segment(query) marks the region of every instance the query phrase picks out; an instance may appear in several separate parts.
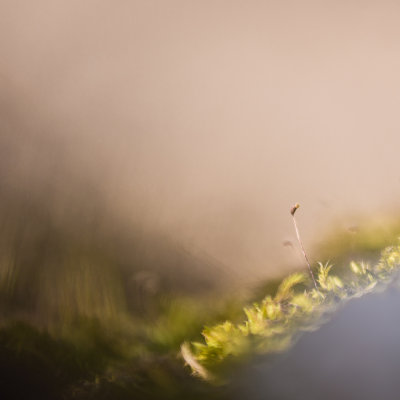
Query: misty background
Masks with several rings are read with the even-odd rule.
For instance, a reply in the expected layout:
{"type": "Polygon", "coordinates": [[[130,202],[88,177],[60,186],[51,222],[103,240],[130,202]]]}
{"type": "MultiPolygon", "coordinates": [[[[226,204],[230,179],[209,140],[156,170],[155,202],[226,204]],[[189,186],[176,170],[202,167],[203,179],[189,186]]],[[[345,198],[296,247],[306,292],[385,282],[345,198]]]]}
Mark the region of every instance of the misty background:
{"type": "Polygon", "coordinates": [[[136,246],[134,250],[139,263],[165,268],[178,266],[201,277],[204,260],[225,279],[253,282],[262,276],[281,275],[283,267],[300,264],[299,251],[281,243],[295,240],[289,209],[295,201],[301,204],[298,217],[306,248],[310,248],[335,220],[344,230],[354,226],[354,215],[370,215],[396,209],[400,193],[400,175],[398,170],[400,77],[400,31],[398,20],[400,5],[394,1],[151,1],[113,1],[3,0],[0,5],[0,179],[5,221],[11,206],[21,219],[33,208],[42,210],[55,225],[78,224],[80,238],[108,229],[101,239],[112,247],[111,237],[129,252],[130,240],[121,245],[121,239],[128,232],[136,246]]]}

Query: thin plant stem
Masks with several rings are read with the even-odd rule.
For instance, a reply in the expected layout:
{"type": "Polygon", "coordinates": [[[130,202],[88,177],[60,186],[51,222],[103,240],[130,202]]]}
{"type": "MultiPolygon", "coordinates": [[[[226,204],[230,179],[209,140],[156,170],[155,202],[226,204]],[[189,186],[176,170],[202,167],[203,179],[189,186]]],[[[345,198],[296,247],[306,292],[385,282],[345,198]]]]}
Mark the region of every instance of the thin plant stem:
{"type": "Polygon", "coordinates": [[[292,207],[291,212],[298,242],[299,242],[301,249],[305,259],[312,279],[316,290],[319,292],[315,278],[308,258],[302,242],[297,224],[294,213],[295,215],[296,210],[301,206],[297,203],[292,207]]]}

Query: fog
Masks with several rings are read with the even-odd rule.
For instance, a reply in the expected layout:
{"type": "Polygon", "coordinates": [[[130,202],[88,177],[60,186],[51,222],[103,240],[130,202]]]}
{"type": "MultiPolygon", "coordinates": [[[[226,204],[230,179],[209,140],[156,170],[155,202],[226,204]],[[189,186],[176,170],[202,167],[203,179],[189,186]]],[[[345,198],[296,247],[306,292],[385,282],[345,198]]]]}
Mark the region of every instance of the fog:
{"type": "Polygon", "coordinates": [[[1,178],[6,187],[17,189],[52,206],[67,219],[79,209],[82,216],[99,202],[114,219],[139,228],[144,236],[149,232],[165,236],[189,251],[203,253],[225,265],[228,274],[251,282],[262,276],[278,274],[285,265],[299,264],[299,253],[282,243],[286,240],[296,240],[288,211],[294,202],[302,204],[297,216],[307,249],[328,229],[331,220],[340,220],[344,228],[353,225],[352,214],[372,215],[396,208],[400,195],[400,179],[397,162],[399,145],[400,53],[399,3],[394,1],[170,1],[41,0],[33,1],[3,0],[0,5],[0,84],[1,178]]]}

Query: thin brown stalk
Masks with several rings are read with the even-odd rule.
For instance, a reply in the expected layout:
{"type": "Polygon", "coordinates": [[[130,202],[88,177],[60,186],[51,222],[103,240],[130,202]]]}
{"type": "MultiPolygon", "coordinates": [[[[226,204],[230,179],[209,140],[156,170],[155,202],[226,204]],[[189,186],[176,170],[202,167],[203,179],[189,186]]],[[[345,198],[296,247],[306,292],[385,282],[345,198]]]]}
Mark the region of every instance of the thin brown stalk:
{"type": "Polygon", "coordinates": [[[295,229],[298,242],[299,242],[301,249],[305,259],[312,279],[316,290],[317,290],[318,293],[318,289],[316,281],[308,258],[301,239],[298,227],[296,222],[295,215],[296,210],[301,206],[297,203],[292,207],[290,212],[292,216],[295,229]]]}

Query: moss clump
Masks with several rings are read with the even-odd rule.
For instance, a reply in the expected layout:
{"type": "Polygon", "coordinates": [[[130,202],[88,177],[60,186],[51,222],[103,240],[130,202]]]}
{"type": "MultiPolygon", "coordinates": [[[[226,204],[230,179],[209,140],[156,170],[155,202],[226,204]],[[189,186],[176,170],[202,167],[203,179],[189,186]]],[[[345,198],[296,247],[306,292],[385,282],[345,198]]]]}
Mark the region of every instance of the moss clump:
{"type": "Polygon", "coordinates": [[[383,251],[379,262],[373,266],[365,263],[350,262],[350,272],[342,277],[332,274],[332,265],[319,263],[317,273],[317,286],[311,289],[299,290],[309,279],[306,274],[297,272],[283,280],[274,296],[268,295],[261,301],[244,308],[245,321],[235,324],[229,320],[211,327],[205,327],[202,333],[204,341],[184,344],[182,354],[187,364],[191,366],[193,373],[201,376],[206,379],[218,381],[227,375],[233,365],[257,354],[267,354],[281,351],[287,349],[298,336],[301,331],[315,329],[322,323],[322,318],[353,297],[359,297],[374,290],[377,286],[386,285],[395,279],[400,268],[400,245],[395,245],[387,248],[383,251]]]}

